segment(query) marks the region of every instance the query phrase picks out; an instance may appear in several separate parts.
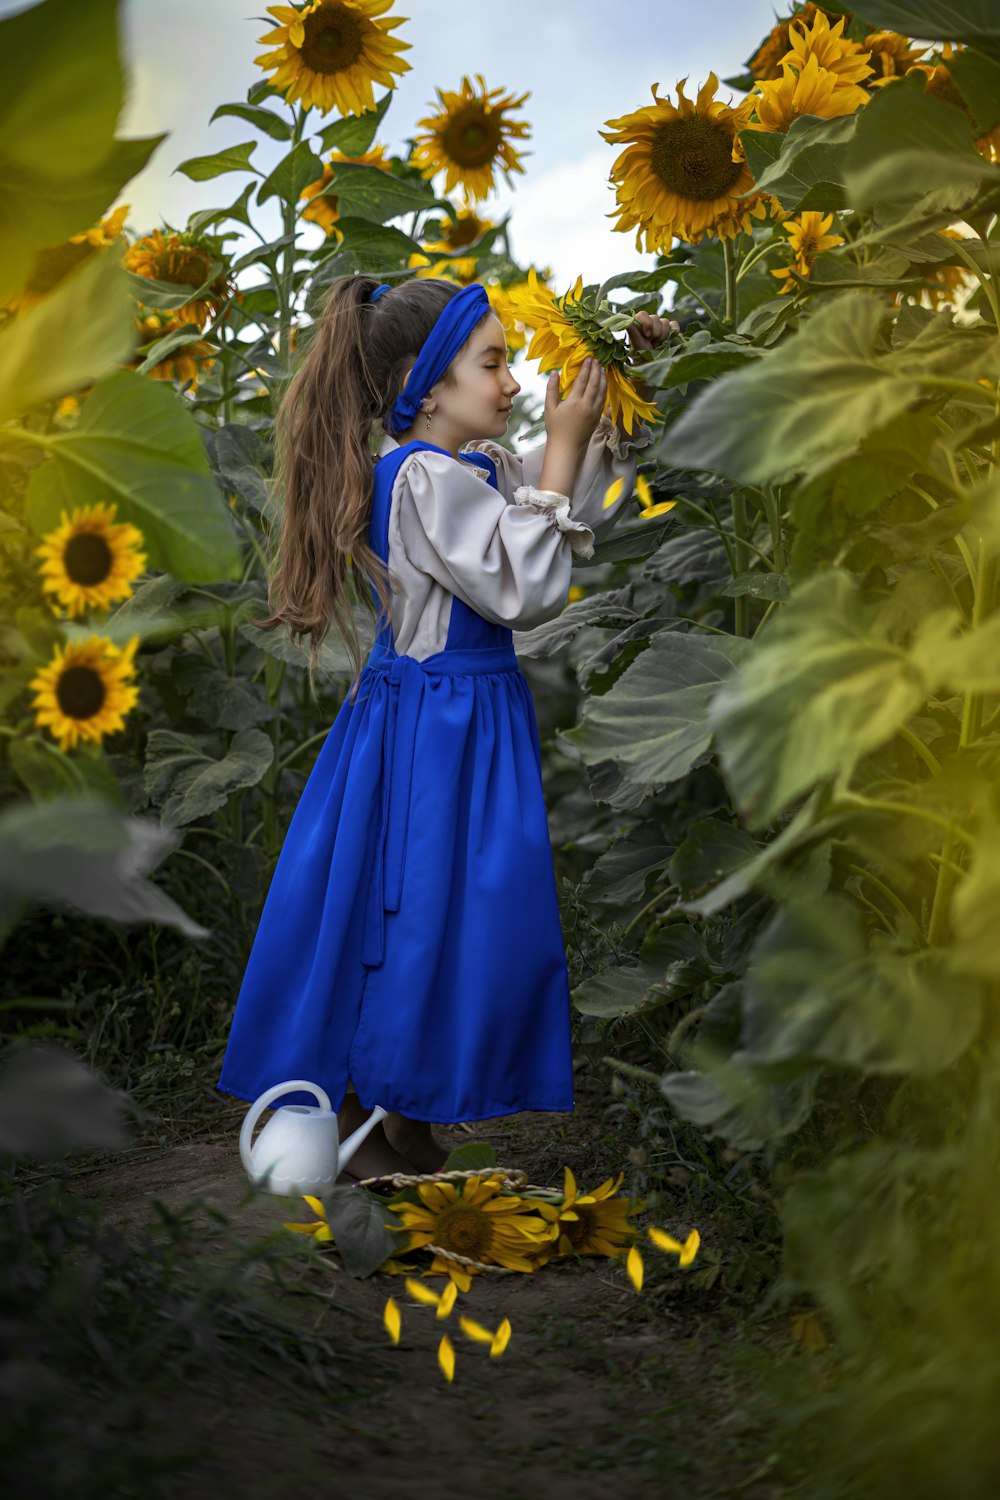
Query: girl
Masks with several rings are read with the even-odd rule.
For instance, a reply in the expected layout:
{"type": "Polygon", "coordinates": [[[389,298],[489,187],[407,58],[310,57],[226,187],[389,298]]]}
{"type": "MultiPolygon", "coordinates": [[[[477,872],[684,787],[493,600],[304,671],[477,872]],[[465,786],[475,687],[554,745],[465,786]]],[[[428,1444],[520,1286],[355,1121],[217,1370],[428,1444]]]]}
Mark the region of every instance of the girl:
{"type": "MultiPolygon", "coordinates": [[[[356,674],[295,808],[274,872],[238,998],[218,1087],[248,1101],[283,1080],[310,1079],[325,1087],[339,1112],[342,1138],[378,1103],[390,1112],[352,1158],[350,1178],[437,1169],[446,1157],[430,1126],[528,1110],[569,1111],[574,1104],[568,978],[541,778],[540,747],[532,697],[513,650],[512,634],[557,616],[565,606],[574,558],[591,556],[595,535],[612,525],[633,491],[637,449],[653,439],[645,423],[627,440],[605,415],[606,374],[588,361],[561,402],[554,371],[545,398],[546,441],[521,456],[500,445],[519,386],[507,365],[505,334],[482,285],[416,277],[392,287],[357,273],[332,283],[302,364],[288,387],[276,419],[276,475],[285,505],[265,629],[286,621],[294,640],[310,635],[310,684],[318,646],[332,623],[348,641],[356,674]],[[347,564],[378,631],[364,665],[347,589],[347,564]],[[621,477],[621,496],[603,511],[605,491],[621,477]]],[[[677,325],[645,315],[639,347],[662,341],[677,325]]],[[[282,1102],[314,1102],[293,1091],[282,1102]]]]}

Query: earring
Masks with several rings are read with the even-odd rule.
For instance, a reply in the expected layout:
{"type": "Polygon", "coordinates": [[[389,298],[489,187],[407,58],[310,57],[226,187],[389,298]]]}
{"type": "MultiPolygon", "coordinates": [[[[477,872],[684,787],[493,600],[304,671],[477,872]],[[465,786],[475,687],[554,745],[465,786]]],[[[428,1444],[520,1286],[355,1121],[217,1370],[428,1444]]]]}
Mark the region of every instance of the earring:
{"type": "Polygon", "coordinates": [[[427,427],[427,430],[430,430],[431,422],[431,414],[425,410],[425,415],[427,427]]]}

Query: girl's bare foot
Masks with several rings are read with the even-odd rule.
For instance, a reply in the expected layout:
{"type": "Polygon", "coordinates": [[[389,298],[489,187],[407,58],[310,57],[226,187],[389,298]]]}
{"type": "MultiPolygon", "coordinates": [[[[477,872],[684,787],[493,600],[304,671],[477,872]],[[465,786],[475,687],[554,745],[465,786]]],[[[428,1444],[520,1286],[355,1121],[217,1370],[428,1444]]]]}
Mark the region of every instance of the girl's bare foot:
{"type": "MultiPolygon", "coordinates": [[[[387,1138],[384,1129],[384,1121],[380,1121],[359,1144],[347,1163],[343,1165],[337,1180],[339,1184],[348,1184],[358,1179],[402,1173],[408,1175],[421,1170],[413,1161],[394,1147],[387,1138]]],[[[363,1108],[356,1094],[348,1093],[338,1114],[339,1140],[343,1140],[368,1118],[370,1111],[363,1108]]]]}
{"type": "Polygon", "coordinates": [[[442,1166],[450,1152],[435,1139],[430,1123],[412,1120],[396,1112],[389,1112],[383,1123],[387,1140],[392,1147],[414,1163],[417,1171],[423,1173],[432,1173],[442,1166]]]}

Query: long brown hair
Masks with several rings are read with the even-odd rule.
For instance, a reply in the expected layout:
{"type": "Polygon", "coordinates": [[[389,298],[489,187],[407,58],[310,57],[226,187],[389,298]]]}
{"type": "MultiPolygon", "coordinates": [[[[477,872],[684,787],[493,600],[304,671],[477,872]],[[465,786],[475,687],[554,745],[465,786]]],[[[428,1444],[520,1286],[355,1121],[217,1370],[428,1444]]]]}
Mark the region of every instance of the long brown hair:
{"type": "MultiPolygon", "coordinates": [[[[462,288],[441,278],[411,278],[390,288],[373,303],[367,301],[380,278],[355,273],[332,281],[304,340],[303,358],[280,398],[274,425],[274,483],[282,508],[277,544],[268,565],[268,602],[272,615],[248,622],[266,631],[286,622],[294,644],[310,636],[309,684],[315,696],[315,667],[319,648],[332,624],[345,642],[355,671],[349,692],[353,703],[363,665],[363,651],[351,605],[348,569],[353,577],[355,596],[363,601],[378,630],[391,616],[391,591],[399,581],[367,543],[373,493],[375,456],[406,374],[446,303],[462,288]],[[380,603],[377,611],[368,585],[374,586],[380,603]]],[[[454,384],[450,365],[441,382],[454,384]]]]}

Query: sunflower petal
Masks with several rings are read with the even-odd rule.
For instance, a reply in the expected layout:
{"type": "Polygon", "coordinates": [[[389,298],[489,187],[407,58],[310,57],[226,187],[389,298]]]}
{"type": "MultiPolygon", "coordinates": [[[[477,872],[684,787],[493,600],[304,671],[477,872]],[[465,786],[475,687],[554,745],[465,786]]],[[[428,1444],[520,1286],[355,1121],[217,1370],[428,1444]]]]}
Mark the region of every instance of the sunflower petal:
{"type": "Polygon", "coordinates": [[[502,1354],[509,1344],[511,1333],[511,1325],[508,1319],[504,1318],[498,1328],[490,1349],[490,1357],[496,1357],[502,1354]]]}
{"type": "Polygon", "coordinates": [[[394,1344],[398,1344],[401,1330],[401,1314],[397,1303],[391,1295],[386,1302],[383,1314],[383,1323],[394,1344]]]}
{"type": "Polygon", "coordinates": [[[647,1232],[649,1238],[655,1246],[662,1251],[680,1254],[683,1250],[681,1243],[661,1229],[649,1225],[647,1232]]]}
{"type": "Polygon", "coordinates": [[[686,1239],[679,1258],[679,1265],[683,1267],[691,1263],[694,1259],[700,1245],[700,1235],[698,1230],[694,1228],[686,1239]]]}
{"type": "Polygon", "coordinates": [[[461,1328],[469,1337],[475,1341],[492,1345],[495,1339],[496,1335],[482,1325],[469,1317],[462,1315],[459,1320],[461,1328]]]}
{"type": "Polygon", "coordinates": [[[449,1315],[453,1307],[458,1293],[458,1289],[454,1281],[450,1279],[439,1299],[436,1315],[436,1319],[442,1319],[449,1315]]]}
{"type": "Polygon", "coordinates": [[[441,1339],[438,1348],[438,1363],[447,1380],[451,1382],[454,1376],[455,1359],[453,1346],[448,1336],[444,1335],[441,1339]]]}
{"type": "Polygon", "coordinates": [[[425,1286],[419,1281],[409,1276],[404,1283],[406,1289],[415,1300],[425,1305],[438,1307],[441,1299],[439,1295],[430,1288],[425,1286]]]}
{"type": "Polygon", "coordinates": [[[626,1270],[636,1292],[641,1290],[643,1283],[644,1267],[641,1255],[636,1246],[630,1248],[626,1261],[626,1270]]]}

